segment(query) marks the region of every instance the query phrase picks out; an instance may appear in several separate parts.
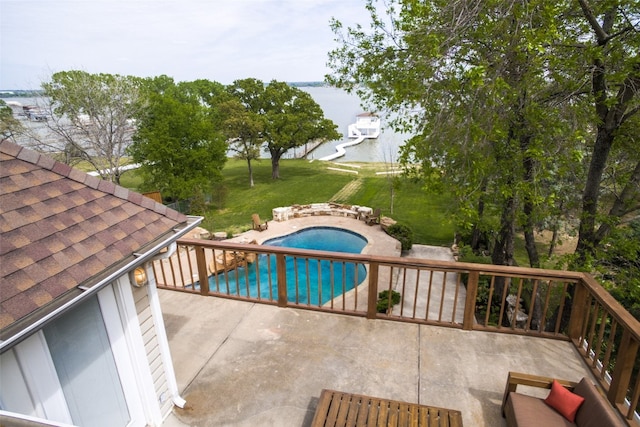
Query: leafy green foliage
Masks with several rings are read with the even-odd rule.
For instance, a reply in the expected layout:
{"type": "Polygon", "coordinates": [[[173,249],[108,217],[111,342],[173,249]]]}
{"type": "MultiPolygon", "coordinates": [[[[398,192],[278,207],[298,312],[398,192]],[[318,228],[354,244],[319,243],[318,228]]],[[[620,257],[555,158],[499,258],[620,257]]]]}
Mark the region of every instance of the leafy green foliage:
{"type": "Polygon", "coordinates": [[[602,282],[605,287],[636,319],[640,320],[640,220],[636,220],[626,226],[616,229],[597,253],[597,260],[594,266],[598,273],[596,277],[602,282]]]}
{"type": "Polygon", "coordinates": [[[42,138],[32,135],[41,149],[59,151],[64,150],[66,163],[70,163],[75,157],[89,162],[101,178],[118,183],[122,172],[123,160],[135,129],[134,120],[145,107],[139,90],[141,79],[136,77],[105,74],[91,74],[83,71],[73,70],[53,74],[50,81],[42,84],[44,94],[50,105],[46,109],[51,115],[50,119],[44,122],[45,127],[56,137],[42,138]],[[57,140],[63,141],[63,148],[57,140]]]}
{"type": "Polygon", "coordinates": [[[410,227],[403,224],[397,223],[389,226],[386,230],[388,234],[396,239],[401,242],[402,250],[410,250],[413,244],[413,233],[410,227]]]}
{"type": "Polygon", "coordinates": [[[11,108],[4,102],[6,101],[0,99],[0,135],[2,138],[6,138],[10,137],[22,129],[22,124],[13,116],[13,112],[11,108]]]}
{"type": "Polygon", "coordinates": [[[271,156],[272,179],[280,178],[279,168],[281,157],[289,150],[317,140],[321,141],[338,139],[342,136],[336,131],[337,127],[331,120],[324,118],[324,113],[320,107],[307,92],[283,82],[273,80],[267,85],[257,79],[249,78],[236,81],[226,89],[231,98],[222,104],[223,130],[231,141],[231,149],[237,153],[239,158],[247,160],[250,177],[250,184],[253,185],[251,161],[259,158],[259,149],[264,143],[271,156]]]}
{"type": "MultiPolygon", "coordinates": [[[[629,0],[614,3],[581,1],[579,12],[571,2],[529,1],[423,1],[390,0],[383,4],[370,0],[366,3],[370,24],[345,28],[337,19],[330,23],[340,45],[329,54],[329,65],[334,72],[326,77],[330,83],[358,94],[376,109],[396,112],[395,126],[415,135],[404,147],[402,161],[425,180],[429,189],[439,188],[455,196],[454,209],[451,216],[461,234],[490,236],[493,263],[513,264],[516,229],[522,229],[530,265],[540,265],[534,232],[545,226],[555,229],[561,219],[583,207],[580,236],[587,247],[595,248],[610,230],[609,221],[599,222],[600,212],[598,196],[620,188],[615,198],[603,199],[613,220],[638,207],[638,191],[626,191],[640,186],[640,173],[633,175],[617,174],[609,183],[602,179],[604,170],[618,169],[619,160],[608,161],[609,149],[625,137],[620,130],[637,116],[640,98],[637,59],[640,38],[628,36],[638,32],[637,1],[629,0]]],[[[623,169],[630,172],[639,161],[626,157],[623,169]]]]}
{"type": "Polygon", "coordinates": [[[376,308],[378,313],[384,313],[390,310],[395,305],[399,303],[401,298],[401,294],[393,289],[390,295],[389,290],[383,290],[378,295],[378,299],[376,308]]]}
{"type": "Polygon", "coordinates": [[[206,104],[215,98],[215,92],[222,92],[222,86],[218,84],[205,85],[203,81],[175,84],[172,79],[162,76],[145,82],[148,107],[138,120],[138,129],[129,151],[135,162],[141,164],[140,172],[144,180],[143,189],[160,191],[164,197],[173,200],[189,199],[202,191],[209,192],[221,179],[221,172],[226,160],[226,145],[224,136],[215,127],[206,104]]]}

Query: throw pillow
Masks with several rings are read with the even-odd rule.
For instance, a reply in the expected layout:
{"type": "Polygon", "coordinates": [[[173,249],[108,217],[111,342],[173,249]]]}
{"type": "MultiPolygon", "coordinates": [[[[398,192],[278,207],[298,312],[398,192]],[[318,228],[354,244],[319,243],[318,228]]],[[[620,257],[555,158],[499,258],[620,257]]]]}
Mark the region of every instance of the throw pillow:
{"type": "Polygon", "coordinates": [[[554,409],[562,415],[568,420],[573,423],[575,421],[576,413],[584,401],[584,398],[568,390],[555,380],[553,380],[551,390],[548,396],[544,401],[548,405],[554,409]]]}

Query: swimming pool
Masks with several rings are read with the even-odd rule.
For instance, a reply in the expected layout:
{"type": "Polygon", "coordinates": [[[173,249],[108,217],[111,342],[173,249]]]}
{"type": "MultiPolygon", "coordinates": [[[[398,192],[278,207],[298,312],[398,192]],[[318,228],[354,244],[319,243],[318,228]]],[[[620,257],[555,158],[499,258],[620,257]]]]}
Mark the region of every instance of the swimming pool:
{"type": "MultiPolygon", "coordinates": [[[[309,259],[307,263],[302,259],[294,260],[294,257],[286,256],[287,297],[289,301],[304,304],[321,305],[350,290],[366,278],[366,267],[362,264],[335,262],[325,260],[309,259]]],[[[229,272],[209,277],[210,289],[234,295],[248,296],[252,298],[277,299],[276,257],[260,254],[254,263],[249,264],[248,268],[242,267],[229,272]]],[[[368,243],[364,237],[348,230],[332,227],[311,227],[280,237],[264,241],[264,245],[348,253],[360,253],[368,243]]]]}

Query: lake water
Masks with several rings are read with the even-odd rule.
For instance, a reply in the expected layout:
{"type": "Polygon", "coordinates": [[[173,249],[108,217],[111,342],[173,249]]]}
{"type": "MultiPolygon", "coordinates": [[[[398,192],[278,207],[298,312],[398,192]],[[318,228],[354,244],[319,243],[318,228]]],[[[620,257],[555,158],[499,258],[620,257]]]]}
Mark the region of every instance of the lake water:
{"type": "MultiPolygon", "coordinates": [[[[302,87],[301,89],[309,93],[322,109],[326,117],[338,125],[338,132],[343,133],[344,139],[325,143],[312,152],[308,157],[318,159],[336,152],[335,147],[339,144],[349,141],[348,134],[348,126],[356,121],[356,116],[364,112],[359,97],[349,94],[343,90],[326,87],[302,87]]],[[[398,160],[398,151],[408,136],[394,132],[391,128],[386,128],[384,117],[382,117],[381,135],[376,139],[366,139],[360,144],[346,148],[345,156],[335,159],[336,162],[394,162],[398,160]]]]}
{"type": "MultiPolygon", "coordinates": [[[[350,140],[348,136],[348,126],[356,121],[356,116],[364,112],[359,97],[349,94],[343,90],[326,87],[301,87],[300,89],[308,92],[323,110],[325,117],[333,121],[338,127],[338,131],[343,135],[342,139],[325,143],[314,150],[307,158],[311,159],[318,159],[334,153],[337,145],[350,140]]],[[[335,159],[336,162],[394,162],[398,160],[398,150],[407,138],[407,135],[399,134],[390,129],[385,127],[385,121],[383,116],[380,136],[376,139],[366,139],[361,143],[355,146],[347,147],[345,156],[335,159]]],[[[1,98],[6,102],[14,101],[24,105],[37,105],[37,100],[33,98],[17,98],[1,98]]],[[[36,128],[42,128],[44,124],[25,120],[22,122],[36,128]]],[[[291,157],[295,153],[289,153],[291,157]]]]}

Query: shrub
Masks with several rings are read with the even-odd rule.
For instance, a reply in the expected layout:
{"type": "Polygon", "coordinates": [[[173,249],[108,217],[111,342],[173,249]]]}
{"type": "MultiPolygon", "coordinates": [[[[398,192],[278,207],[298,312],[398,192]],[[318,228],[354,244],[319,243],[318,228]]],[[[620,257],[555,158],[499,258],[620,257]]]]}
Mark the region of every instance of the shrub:
{"type": "Polygon", "coordinates": [[[384,313],[394,305],[399,304],[401,295],[398,291],[391,291],[391,304],[389,301],[389,290],[384,290],[378,294],[377,312],[384,313]]]}
{"type": "Polygon", "coordinates": [[[403,224],[395,223],[397,224],[390,225],[385,232],[401,242],[402,250],[410,250],[412,246],[413,242],[413,231],[407,226],[403,224]]]}

